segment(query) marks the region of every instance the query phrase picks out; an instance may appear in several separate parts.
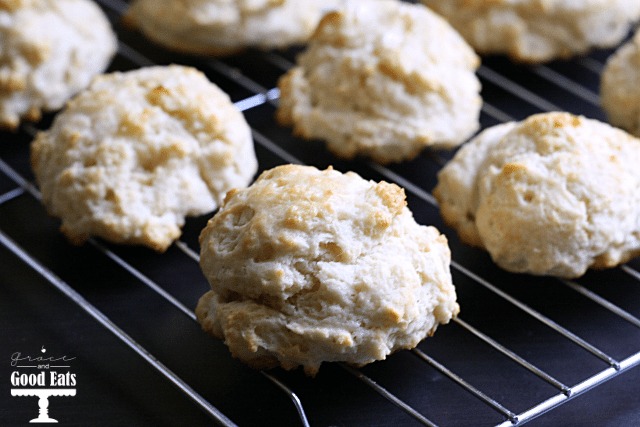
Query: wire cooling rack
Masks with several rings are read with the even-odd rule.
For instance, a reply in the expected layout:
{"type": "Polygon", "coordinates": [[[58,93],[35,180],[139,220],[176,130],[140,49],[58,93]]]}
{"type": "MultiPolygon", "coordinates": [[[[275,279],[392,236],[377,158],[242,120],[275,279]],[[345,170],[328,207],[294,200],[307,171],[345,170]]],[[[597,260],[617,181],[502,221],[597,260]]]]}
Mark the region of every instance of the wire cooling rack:
{"type": "MultiPolygon", "coordinates": [[[[427,151],[413,161],[385,167],[363,160],[345,162],[332,157],[319,142],[301,141],[273,122],[278,99],[277,78],[294,64],[296,52],[250,52],[223,59],[201,59],[173,54],[147,42],[140,34],[122,27],[120,17],[128,5],[120,0],[99,0],[120,37],[118,53],[110,70],[128,70],[150,65],[176,63],[196,66],[229,95],[251,125],[261,171],[283,163],[309,164],[322,168],[332,165],[340,171],[354,170],[368,179],[393,181],[406,189],[410,207],[419,223],[433,224],[447,235],[453,252],[452,271],[461,307],[460,316],[412,351],[401,352],[359,370],[343,364],[324,364],[316,378],[308,379],[297,371],[254,371],[233,360],[222,343],[201,333],[193,312],[197,299],[208,287],[198,268],[198,235],[209,216],[188,219],[182,238],[163,255],[141,248],[118,247],[93,238],[82,248],[71,247],[58,235],[57,222],[46,215],[28,163],[29,142],[38,130],[49,127],[51,116],[36,125],[24,124],[17,134],[3,134],[0,149],[0,245],[4,267],[26,269],[40,278],[30,299],[52,286],[73,302],[72,311],[88,313],[94,324],[118,338],[110,344],[148,363],[156,377],[178,389],[174,399],[190,400],[187,409],[170,415],[168,419],[143,419],[151,425],[204,425],[216,422],[223,425],[372,425],[513,426],[525,423],[633,369],[640,361],[640,264],[637,260],[606,272],[591,272],[575,281],[510,274],[496,268],[484,252],[460,244],[454,232],[443,225],[432,193],[438,171],[454,153],[427,151]]],[[[605,121],[597,91],[604,62],[611,50],[568,61],[536,66],[517,66],[502,58],[487,58],[478,73],[483,85],[482,128],[540,112],[564,110],[605,121]]],[[[98,418],[86,413],[82,425],[134,425],[141,420],[98,418]]],[[[84,342],[91,342],[80,325],[75,336],[52,324],[52,331],[69,346],[79,333],[84,342]]],[[[152,412],[172,405],[165,392],[152,412]]],[[[587,423],[593,414],[586,413],[577,423],[587,423]]]]}

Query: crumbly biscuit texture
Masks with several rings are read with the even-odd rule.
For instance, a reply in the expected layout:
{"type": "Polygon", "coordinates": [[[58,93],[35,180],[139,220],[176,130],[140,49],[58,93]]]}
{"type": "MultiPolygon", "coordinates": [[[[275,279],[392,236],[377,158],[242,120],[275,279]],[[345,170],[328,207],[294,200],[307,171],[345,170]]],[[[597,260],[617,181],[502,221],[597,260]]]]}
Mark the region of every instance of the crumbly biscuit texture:
{"type": "Polygon", "coordinates": [[[303,366],[307,374],[314,375],[323,361],[342,361],[357,365],[383,359],[395,350],[414,347],[441,323],[447,323],[459,310],[449,268],[450,254],[446,238],[434,228],[418,225],[406,205],[404,191],[394,184],[368,182],[352,172],[343,174],[331,169],[320,171],[311,167],[287,165],[264,172],[249,189],[229,193],[219,212],[211,219],[201,235],[201,268],[213,288],[200,299],[196,313],[204,329],[225,341],[234,356],[257,368],[265,368],[279,365],[286,369],[303,366]]]}
{"type": "Polygon", "coordinates": [[[62,219],[62,231],[72,242],[81,243],[93,234],[114,242],[145,245],[162,252],[178,237],[186,215],[199,215],[215,210],[230,188],[247,186],[257,169],[250,130],[243,116],[231,103],[227,96],[196,69],[179,66],[145,68],[125,73],[114,73],[96,78],[88,89],[76,96],[56,118],[50,130],[38,134],[32,146],[32,163],[45,205],[52,214],[62,219]]]}
{"type": "Polygon", "coordinates": [[[366,155],[381,163],[400,161],[413,158],[426,146],[449,148],[460,144],[477,130],[481,101],[479,94],[480,84],[474,73],[480,60],[457,32],[441,18],[422,5],[414,5],[391,0],[352,1],[338,11],[325,15],[304,53],[297,58],[297,65],[278,81],[281,95],[277,118],[282,125],[293,125],[295,133],[307,139],[323,139],[334,154],[344,158],[351,158],[359,154],[366,155]]]}
{"type": "Polygon", "coordinates": [[[93,77],[105,70],[116,50],[116,38],[105,15],[92,0],[5,0],[0,2],[0,128],[15,129],[23,119],[34,121],[39,120],[43,112],[59,110],[69,98],[88,85],[93,77]]]}
{"type": "Polygon", "coordinates": [[[233,53],[248,47],[268,48],[281,48],[304,42],[308,39],[324,12],[338,2],[334,0],[325,1],[317,0],[240,0],[236,1],[218,0],[135,0],[125,15],[126,22],[139,29],[153,41],[170,49],[186,53],[209,55],[224,55],[233,53]]]}
{"type": "Polygon", "coordinates": [[[614,125],[624,128],[635,135],[640,137],[640,31],[634,37],[634,38],[620,48],[614,55],[610,57],[602,74],[601,85],[601,95],[602,105],[608,116],[609,121],[614,125]]]}
{"type": "Polygon", "coordinates": [[[610,268],[640,255],[640,140],[623,131],[597,121],[565,113],[548,113],[533,116],[520,123],[508,123],[487,129],[461,149],[450,163],[441,170],[434,193],[440,204],[442,215],[446,222],[457,230],[463,241],[486,249],[497,264],[509,271],[570,278],[581,276],[589,268],[610,268]]]}
{"type": "Polygon", "coordinates": [[[636,0],[421,0],[426,5],[442,15],[452,24],[480,54],[506,54],[518,61],[531,62],[542,62],[582,54],[593,48],[613,47],[626,36],[632,24],[640,18],[640,2],[636,0]]]}

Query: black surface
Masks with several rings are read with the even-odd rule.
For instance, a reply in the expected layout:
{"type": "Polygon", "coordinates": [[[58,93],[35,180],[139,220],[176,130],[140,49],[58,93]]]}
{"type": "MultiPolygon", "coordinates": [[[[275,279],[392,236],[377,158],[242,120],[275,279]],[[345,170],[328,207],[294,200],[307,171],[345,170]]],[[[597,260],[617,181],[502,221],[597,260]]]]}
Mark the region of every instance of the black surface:
{"type": "MultiPolygon", "coordinates": [[[[42,265],[74,289],[207,400],[238,425],[301,425],[290,398],[263,376],[231,358],[224,344],[205,335],[195,322],[104,253],[101,244],[191,310],[207,287],[196,262],[175,246],[161,255],[142,248],[119,247],[99,242],[78,248],[69,245],[58,232],[58,221],[49,217],[33,195],[26,193],[0,204],[0,230],[27,252],[33,264],[42,265]]],[[[72,368],[77,377],[77,396],[50,399],[50,415],[65,425],[120,426],[124,425],[183,426],[213,425],[213,420],[144,360],[57,290],[31,267],[0,244],[0,359],[5,360],[0,371],[0,426],[24,425],[38,413],[36,397],[10,397],[11,355],[18,351],[36,356],[44,345],[51,354],[75,356],[72,368]]],[[[495,267],[486,253],[461,244],[453,232],[444,226],[435,207],[408,191],[408,203],[420,223],[437,225],[449,238],[454,261],[621,361],[640,351],[640,329],[563,285],[559,280],[509,274],[495,267]]],[[[608,365],[456,268],[452,269],[462,311],[459,318],[571,387],[606,369],[608,365]]],[[[498,352],[455,322],[420,344],[419,349],[516,414],[524,411],[557,394],[558,390],[498,352]]],[[[359,370],[440,426],[488,426],[501,423],[505,417],[412,353],[404,351],[359,370]]],[[[418,425],[417,421],[337,364],[326,364],[314,380],[297,371],[285,372],[277,369],[269,372],[299,394],[312,426],[369,426],[418,425]]],[[[578,425],[632,426],[640,424],[639,369],[634,368],[528,423],[541,426],[578,425]]],[[[274,106],[267,103],[244,112],[251,127],[303,162],[321,167],[332,165],[340,171],[354,170],[371,179],[387,179],[364,160],[345,162],[334,158],[319,141],[301,141],[273,122],[274,106]]],[[[254,94],[220,69],[220,63],[175,55],[147,42],[138,34],[120,27],[115,10],[106,6],[122,42],[157,64],[182,63],[198,66],[236,102],[254,94]]],[[[536,74],[534,68],[516,65],[503,58],[486,58],[483,65],[518,83],[566,110],[604,120],[602,111],[536,74]]],[[[604,272],[590,272],[578,282],[636,316],[640,316],[640,281],[619,268],[604,272]]],[[[435,184],[437,170],[454,153],[426,151],[413,161],[390,166],[390,170],[429,192],[435,184]]],[[[283,72],[261,52],[251,51],[219,61],[236,69],[266,89],[272,89],[283,72]]],[[[25,179],[32,180],[28,159],[29,134],[0,133],[0,158],[25,179]]],[[[540,110],[517,95],[483,79],[484,100],[519,120],[540,110]]],[[[574,61],[548,64],[551,68],[597,93],[598,75],[574,61]]],[[[197,251],[197,238],[208,216],[188,220],[181,240],[197,251]]],[[[256,140],[256,149],[261,171],[286,161],[256,140]]],[[[110,69],[129,70],[139,66],[131,56],[118,55],[110,69]]],[[[20,186],[0,170],[0,196],[20,186]]],[[[499,122],[483,112],[481,122],[484,128],[499,122]]],[[[274,53],[293,61],[297,50],[274,53]]],[[[601,62],[612,52],[596,52],[591,56],[601,62]]],[[[640,261],[634,260],[628,266],[639,271],[640,261]]],[[[36,126],[47,128],[51,116],[36,126]]]]}

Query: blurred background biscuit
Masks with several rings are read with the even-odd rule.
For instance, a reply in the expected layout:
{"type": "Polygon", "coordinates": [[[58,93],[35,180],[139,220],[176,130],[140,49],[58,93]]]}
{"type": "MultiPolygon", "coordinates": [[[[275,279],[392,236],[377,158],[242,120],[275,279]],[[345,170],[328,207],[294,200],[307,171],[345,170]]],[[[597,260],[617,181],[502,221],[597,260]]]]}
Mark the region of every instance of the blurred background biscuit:
{"type": "Polygon", "coordinates": [[[531,62],[543,62],[583,54],[593,48],[603,48],[612,47],[621,42],[628,33],[633,23],[640,19],[640,1],[635,0],[441,0],[420,0],[426,5],[445,17],[480,54],[505,54],[518,61],[531,62]]]}
{"type": "Polygon", "coordinates": [[[601,77],[601,98],[603,108],[607,114],[609,121],[614,125],[621,127],[640,137],[640,31],[634,37],[634,38],[618,49],[608,60],[601,77]]]}
{"type": "Polygon", "coordinates": [[[304,43],[311,34],[325,10],[338,1],[304,0],[246,0],[236,1],[214,0],[134,0],[125,16],[125,23],[137,28],[153,41],[169,49],[185,53],[208,55],[228,55],[249,47],[264,48],[283,48],[295,44],[304,43]]]}
{"type": "Polygon", "coordinates": [[[34,121],[39,120],[42,113],[60,109],[70,97],[88,85],[93,77],[106,69],[117,48],[117,40],[104,13],[92,0],[21,0],[0,2],[0,128],[15,129],[23,119],[34,121]]]}

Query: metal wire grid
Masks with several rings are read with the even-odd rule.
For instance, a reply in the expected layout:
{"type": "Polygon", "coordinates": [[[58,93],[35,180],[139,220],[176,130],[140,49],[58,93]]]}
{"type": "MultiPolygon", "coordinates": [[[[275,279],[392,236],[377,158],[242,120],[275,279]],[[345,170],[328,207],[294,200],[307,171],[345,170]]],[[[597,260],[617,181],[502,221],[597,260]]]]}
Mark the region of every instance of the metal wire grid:
{"type": "MultiPolygon", "coordinates": [[[[491,282],[476,271],[457,262],[455,251],[452,270],[493,294],[601,361],[605,367],[575,383],[567,384],[464,320],[465,306],[460,317],[452,321],[467,332],[555,389],[556,393],[523,411],[512,411],[490,392],[481,390],[431,355],[419,348],[412,351],[414,355],[502,416],[504,421],[496,425],[505,426],[520,425],[617,376],[640,364],[640,345],[624,357],[617,358],[491,282]]],[[[234,422],[219,410],[124,331],[113,321],[15,241],[4,231],[0,229],[0,243],[23,261],[136,353],[219,423],[226,426],[234,426],[234,422]]],[[[245,114],[267,104],[276,104],[279,94],[277,88],[265,87],[239,69],[221,60],[212,59],[198,64],[227,78],[251,93],[234,103],[245,114]]],[[[531,108],[533,112],[563,110],[560,106],[492,68],[483,65],[478,72],[484,84],[493,85],[531,108]]],[[[599,99],[596,93],[581,83],[548,66],[543,65],[530,68],[530,72],[546,83],[556,87],[561,96],[576,98],[592,109],[599,109],[599,99]]],[[[114,267],[123,269],[195,322],[194,313],[169,292],[100,241],[92,239],[87,242],[113,263],[114,267]]],[[[437,209],[436,201],[425,188],[403,173],[402,168],[384,167],[371,162],[359,164],[369,173],[397,183],[406,189],[410,196],[437,209]]],[[[359,369],[340,364],[341,368],[422,424],[429,426],[437,425],[431,419],[359,369]]],[[[640,319],[623,308],[576,281],[558,280],[559,284],[600,306],[634,327],[640,328],[640,319]]],[[[0,171],[17,185],[0,195],[0,206],[26,195],[40,200],[40,193],[31,182],[4,160],[0,158],[0,171]]],[[[302,425],[310,425],[304,410],[304,403],[276,372],[260,372],[291,400],[302,425]]],[[[287,149],[254,128],[253,133],[255,142],[280,159],[281,163],[304,163],[287,149]]],[[[135,66],[148,66],[156,63],[131,45],[120,40],[118,54],[135,66]]],[[[482,112],[486,121],[496,123],[520,119],[485,99],[482,112]]],[[[262,52],[257,54],[264,61],[271,64],[283,72],[292,66],[292,62],[280,53],[262,52]]],[[[571,64],[596,75],[602,71],[602,62],[592,57],[584,57],[571,64]]],[[[128,5],[118,0],[98,0],[115,22],[128,5]]],[[[174,245],[194,261],[198,261],[198,254],[184,241],[179,241],[174,245]]],[[[633,282],[640,282],[640,272],[628,265],[618,268],[633,282]]],[[[425,153],[426,160],[436,165],[436,170],[447,161],[439,153],[425,153]]],[[[32,138],[37,130],[33,125],[24,125],[21,131],[32,138]]]]}

